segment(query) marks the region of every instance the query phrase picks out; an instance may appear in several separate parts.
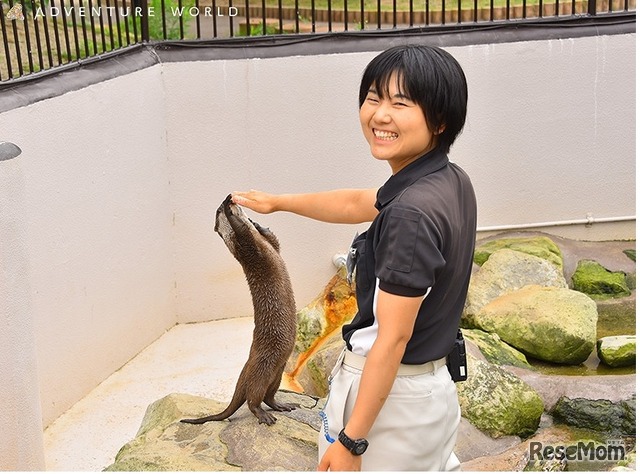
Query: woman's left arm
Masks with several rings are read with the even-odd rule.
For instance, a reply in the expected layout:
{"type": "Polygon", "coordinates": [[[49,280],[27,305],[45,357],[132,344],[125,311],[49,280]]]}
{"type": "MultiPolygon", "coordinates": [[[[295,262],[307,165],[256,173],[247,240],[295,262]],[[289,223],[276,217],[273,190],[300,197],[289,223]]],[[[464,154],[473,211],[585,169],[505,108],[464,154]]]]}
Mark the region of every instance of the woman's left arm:
{"type": "MultiPolygon", "coordinates": [[[[389,394],[393,384],[408,342],[411,337],[419,308],[424,297],[404,297],[379,290],[376,311],[376,315],[379,327],[377,338],[367,356],[354,408],[351,416],[344,429],[346,435],[353,439],[366,438],[389,394]]],[[[317,469],[337,471],[360,470],[361,458],[352,454],[339,442],[335,442],[327,450],[317,469]]],[[[373,445],[370,449],[377,449],[373,445]]]]}

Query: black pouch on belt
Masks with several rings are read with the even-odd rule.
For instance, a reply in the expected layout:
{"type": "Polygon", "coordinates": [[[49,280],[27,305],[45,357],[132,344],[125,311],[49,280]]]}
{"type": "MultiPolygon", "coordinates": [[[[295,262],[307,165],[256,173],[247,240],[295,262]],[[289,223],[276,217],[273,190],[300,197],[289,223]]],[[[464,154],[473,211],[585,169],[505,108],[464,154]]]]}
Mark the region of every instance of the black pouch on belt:
{"type": "Polygon", "coordinates": [[[454,347],[447,357],[447,366],[453,381],[456,382],[465,381],[467,378],[467,368],[465,342],[462,333],[459,328],[457,334],[454,344],[454,347]]]}

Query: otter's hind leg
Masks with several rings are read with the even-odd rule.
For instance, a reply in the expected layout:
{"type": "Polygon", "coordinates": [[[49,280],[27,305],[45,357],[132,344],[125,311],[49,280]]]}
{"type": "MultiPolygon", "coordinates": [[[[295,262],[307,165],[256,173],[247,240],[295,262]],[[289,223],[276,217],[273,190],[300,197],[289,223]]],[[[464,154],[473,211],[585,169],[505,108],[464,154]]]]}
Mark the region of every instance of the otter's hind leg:
{"type": "Polygon", "coordinates": [[[269,407],[276,411],[284,412],[285,411],[291,411],[297,408],[299,408],[299,404],[289,403],[283,403],[275,401],[275,394],[280,386],[281,380],[281,375],[284,369],[284,365],[281,370],[277,372],[274,380],[268,388],[264,401],[269,407]]]}
{"type": "Polygon", "coordinates": [[[261,406],[262,400],[254,400],[247,400],[247,403],[250,410],[258,419],[259,423],[263,423],[268,425],[272,425],[278,420],[272,414],[264,410],[261,406]]]}

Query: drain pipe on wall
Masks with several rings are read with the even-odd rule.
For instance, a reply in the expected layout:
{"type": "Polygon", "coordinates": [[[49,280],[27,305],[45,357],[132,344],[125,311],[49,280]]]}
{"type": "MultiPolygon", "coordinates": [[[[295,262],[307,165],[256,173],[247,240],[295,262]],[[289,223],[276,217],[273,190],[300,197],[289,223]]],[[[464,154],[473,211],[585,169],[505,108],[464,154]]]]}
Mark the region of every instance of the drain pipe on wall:
{"type": "Polygon", "coordinates": [[[537,228],[554,227],[576,225],[582,225],[589,227],[595,224],[604,223],[618,223],[634,221],[636,220],[636,216],[607,217],[601,218],[595,218],[592,214],[588,213],[584,219],[579,219],[558,221],[522,224],[478,227],[477,232],[496,232],[524,230],[537,228]]]}
{"type": "MultiPolygon", "coordinates": [[[[614,223],[631,222],[636,220],[635,216],[608,217],[602,218],[595,218],[592,214],[588,214],[584,219],[565,220],[560,221],[533,223],[527,224],[503,225],[478,227],[477,233],[488,232],[499,232],[514,231],[552,227],[575,225],[583,225],[590,228],[593,224],[606,223],[614,223]]],[[[347,254],[343,253],[337,253],[332,258],[332,262],[336,268],[346,265],[347,254]]]]}
{"type": "Polygon", "coordinates": [[[20,160],[16,158],[21,154],[20,148],[10,142],[0,142],[0,357],[0,398],[3,414],[0,418],[0,470],[11,471],[41,471],[45,470],[42,414],[38,380],[34,314],[31,296],[29,255],[25,220],[28,216],[24,199],[25,181],[20,160]]]}

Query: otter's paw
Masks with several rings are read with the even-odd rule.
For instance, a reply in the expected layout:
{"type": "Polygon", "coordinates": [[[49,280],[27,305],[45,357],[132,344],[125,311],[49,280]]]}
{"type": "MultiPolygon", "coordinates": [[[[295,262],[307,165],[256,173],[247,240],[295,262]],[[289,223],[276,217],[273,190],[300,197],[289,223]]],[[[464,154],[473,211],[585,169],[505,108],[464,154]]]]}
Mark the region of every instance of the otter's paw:
{"type": "Polygon", "coordinates": [[[278,411],[283,412],[287,411],[292,411],[300,407],[299,404],[291,403],[281,403],[275,402],[271,405],[269,405],[274,411],[278,411]]]}
{"type": "Polygon", "coordinates": [[[259,424],[263,424],[272,425],[278,420],[273,415],[267,412],[263,412],[258,415],[257,415],[259,423],[259,424]]]}
{"type": "Polygon", "coordinates": [[[260,407],[253,407],[249,406],[249,408],[253,414],[257,417],[260,424],[273,425],[277,419],[272,414],[267,412],[260,407]]]}

